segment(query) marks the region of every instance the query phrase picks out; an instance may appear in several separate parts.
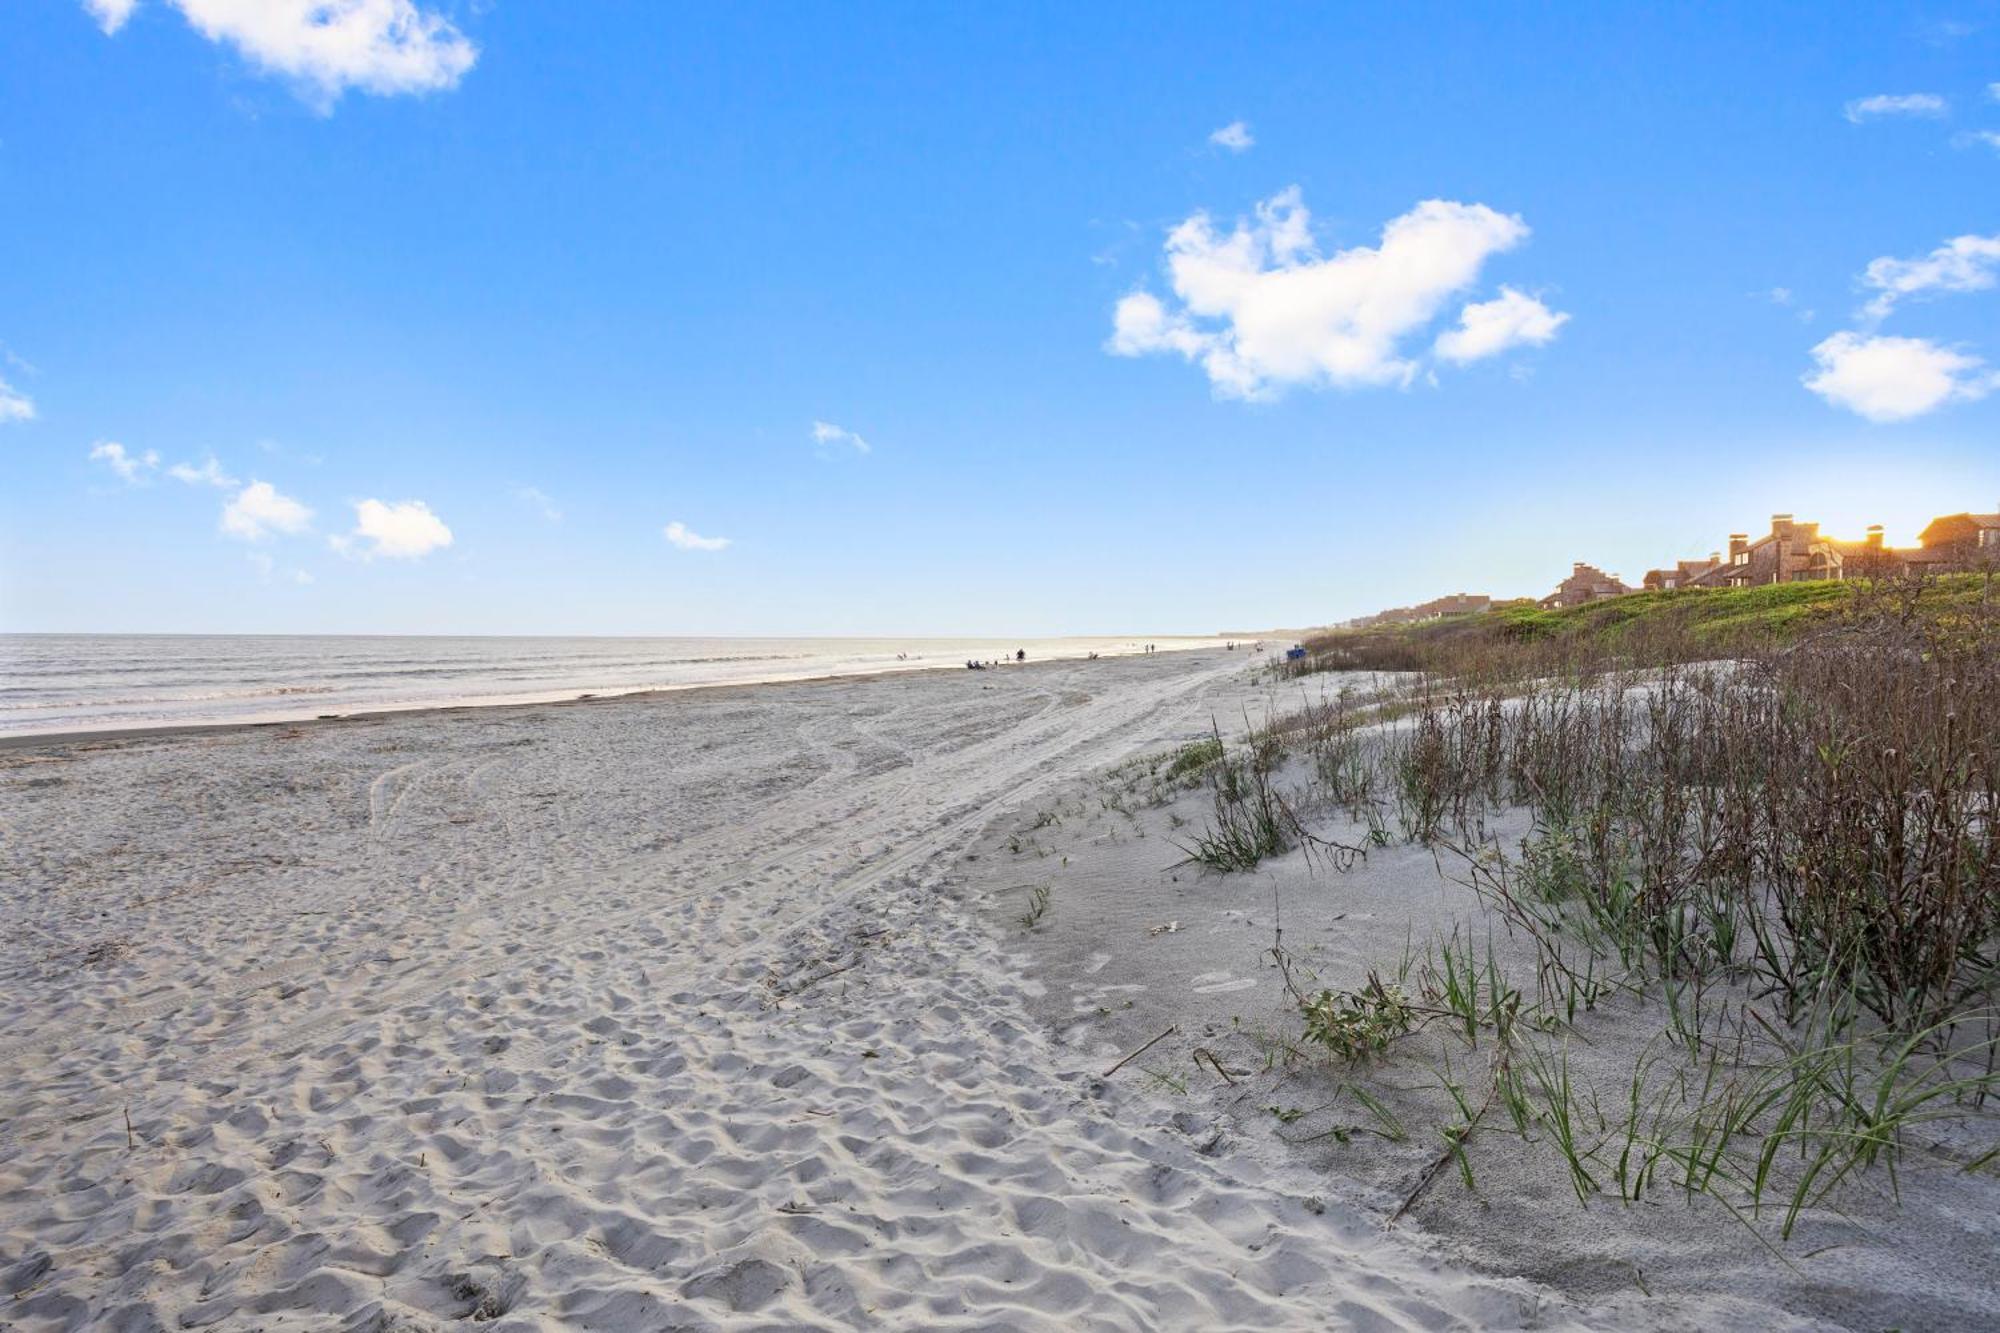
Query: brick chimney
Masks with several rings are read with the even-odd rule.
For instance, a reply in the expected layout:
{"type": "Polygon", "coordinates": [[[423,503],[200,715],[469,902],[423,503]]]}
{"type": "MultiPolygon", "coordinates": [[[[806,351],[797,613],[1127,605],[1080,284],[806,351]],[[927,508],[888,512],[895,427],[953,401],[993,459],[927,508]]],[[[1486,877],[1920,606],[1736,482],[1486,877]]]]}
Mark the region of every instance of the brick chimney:
{"type": "Polygon", "coordinates": [[[1737,533],[1729,535],[1729,552],[1732,559],[1736,556],[1747,552],[1749,545],[1749,537],[1747,533],[1737,533]]]}
{"type": "Polygon", "coordinates": [[[1867,528],[1865,538],[1865,545],[1872,550],[1881,550],[1884,545],[1884,525],[1876,524],[1867,528]]]}

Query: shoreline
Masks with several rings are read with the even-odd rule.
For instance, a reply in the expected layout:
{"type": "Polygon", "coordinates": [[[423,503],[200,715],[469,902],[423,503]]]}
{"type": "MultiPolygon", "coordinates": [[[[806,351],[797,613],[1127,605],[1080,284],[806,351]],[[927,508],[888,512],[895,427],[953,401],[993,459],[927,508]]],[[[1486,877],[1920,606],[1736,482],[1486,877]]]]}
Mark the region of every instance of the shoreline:
{"type": "MultiPolygon", "coordinates": [[[[966,669],[964,662],[913,663],[899,662],[876,669],[760,677],[756,679],[623,687],[578,692],[570,690],[479,697],[450,703],[429,701],[373,706],[348,712],[194,720],[69,730],[0,732],[0,754],[39,747],[83,744],[128,739],[161,739],[190,734],[209,736],[277,728],[307,728],[449,712],[507,710],[644,700],[720,690],[890,679],[966,669]]],[[[990,671],[1087,663],[1086,656],[1048,656],[1017,663],[999,662],[990,671]]],[[[1218,642],[1161,647],[1150,656],[1204,652],[1230,652],[1218,642]]],[[[1102,661],[1148,656],[1142,652],[1100,653],[1102,661]]],[[[1242,639],[1233,641],[1246,646],[1258,641],[1242,639]]]]}

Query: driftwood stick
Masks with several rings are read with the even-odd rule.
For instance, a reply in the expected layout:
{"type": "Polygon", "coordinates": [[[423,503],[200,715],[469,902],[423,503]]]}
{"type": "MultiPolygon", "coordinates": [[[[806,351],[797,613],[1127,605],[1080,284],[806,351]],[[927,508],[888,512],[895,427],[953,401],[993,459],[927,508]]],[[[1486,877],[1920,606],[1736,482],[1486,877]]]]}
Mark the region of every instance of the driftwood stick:
{"type": "Polygon", "coordinates": [[[1177,1025],[1172,1025],[1122,1058],[1101,1076],[1109,1078],[1131,1061],[1159,1042],[1177,1031],[1177,1025]]]}
{"type": "Polygon", "coordinates": [[[787,997],[799,995],[836,975],[846,972],[860,965],[861,960],[857,959],[842,966],[823,971],[787,993],[787,997]]]}
{"type": "Polygon", "coordinates": [[[1504,1052],[1495,1065],[1493,1081],[1485,1100],[1465,1125],[1459,1138],[1454,1142],[1448,1142],[1446,1149],[1429,1164],[1413,1188],[1384,1225],[1392,1228],[1416,1201],[1453,1157],[1462,1152],[1466,1143],[1496,1099],[1502,1078],[1506,1077],[1510,1056],[1504,1052]]]}
{"type": "Polygon", "coordinates": [[[1235,1086],[1236,1081],[1223,1066],[1215,1054],[1206,1048],[1197,1047],[1192,1055],[1197,1065],[1205,1058],[1213,1070],[1230,1086],[1235,1086]]]}

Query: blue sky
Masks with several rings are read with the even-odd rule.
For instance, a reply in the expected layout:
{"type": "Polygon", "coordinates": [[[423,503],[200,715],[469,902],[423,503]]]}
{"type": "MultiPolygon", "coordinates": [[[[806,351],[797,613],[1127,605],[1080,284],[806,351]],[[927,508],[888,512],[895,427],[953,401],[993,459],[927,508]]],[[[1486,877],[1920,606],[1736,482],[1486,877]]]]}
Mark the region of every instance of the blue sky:
{"type": "Polygon", "coordinates": [[[2000,4],[1275,8],[1245,14],[1208,5],[553,5],[516,0],[16,0],[0,30],[0,629],[121,631],[739,633],[1158,633],[1314,623],[1460,589],[1540,594],[1579,558],[1636,577],[1788,510],[1846,535],[1875,520],[1906,540],[1929,514],[2000,502],[2000,4]]]}

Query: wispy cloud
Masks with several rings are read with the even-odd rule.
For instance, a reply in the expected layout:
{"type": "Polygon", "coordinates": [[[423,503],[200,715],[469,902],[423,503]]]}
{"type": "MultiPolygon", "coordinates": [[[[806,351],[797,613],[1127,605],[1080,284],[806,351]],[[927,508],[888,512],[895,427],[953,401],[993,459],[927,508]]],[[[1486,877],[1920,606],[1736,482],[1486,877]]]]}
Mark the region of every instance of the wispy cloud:
{"type": "Polygon", "coordinates": [[[2000,153],[2000,131],[1990,130],[1973,130],[1965,133],[1961,138],[1963,143],[1983,145],[2000,153]]]}
{"type": "Polygon", "coordinates": [[[1864,309],[1868,316],[1879,319],[1889,315],[1898,301],[1906,297],[1990,290],[2000,278],[2000,232],[1990,236],[1964,235],[1949,240],[1926,255],[1911,260],[1887,256],[1870,261],[1861,279],[1865,286],[1880,293],[1864,309]]]}
{"type": "Polygon", "coordinates": [[[223,472],[217,459],[211,454],[198,466],[182,463],[175,464],[167,469],[168,475],[184,483],[192,485],[201,484],[225,489],[237,485],[237,479],[223,472]]]}
{"type": "Polygon", "coordinates": [[[1878,94],[1849,101],[1844,108],[1845,117],[1852,123],[1859,124],[1869,120],[1893,117],[1941,118],[1949,113],[1948,101],[1939,95],[1927,93],[1907,94],[1878,94]]]}
{"type": "Polygon", "coordinates": [[[869,443],[857,433],[830,422],[817,420],[812,423],[811,435],[822,457],[830,457],[836,449],[840,452],[849,451],[864,455],[873,452],[869,443]]]}
{"type": "Polygon", "coordinates": [[[663,535],[670,544],[679,549],[690,551],[717,552],[726,548],[732,543],[728,538],[703,536],[690,530],[679,520],[667,524],[663,530],[663,535]]]}
{"type": "MultiPolygon", "coordinates": [[[[1429,199],[1384,226],[1379,244],[1320,254],[1297,186],[1256,205],[1255,215],[1221,234],[1206,213],[1196,213],[1172,230],[1165,245],[1166,267],[1178,308],[1143,290],[1119,301],[1107,350],[1122,357],[1166,353],[1200,364],[1220,397],[1268,398],[1287,386],[1346,387],[1410,384],[1421,366],[1404,343],[1430,326],[1452,297],[1475,283],[1487,258],[1520,245],[1530,233],[1523,219],[1481,205],[1429,199]]],[[[1459,335],[1447,343],[1458,359],[1473,359],[1523,342],[1546,341],[1565,318],[1516,293],[1463,310],[1459,335]]]]}
{"type": "Polygon", "coordinates": [[[356,525],[352,531],[329,538],[330,545],[340,554],[361,559],[377,558],[416,559],[453,544],[454,536],[446,524],[421,500],[386,502],[371,498],[355,503],[356,525]]]}
{"type": "Polygon", "coordinates": [[[101,462],[128,485],[143,485],[159,466],[160,458],[156,451],[149,450],[136,454],[129,451],[120,442],[102,441],[93,445],[88,456],[92,461],[101,462]]]}
{"type": "Polygon", "coordinates": [[[277,491],[271,483],[253,480],[224,505],[220,521],[221,531],[230,536],[249,541],[260,541],[276,534],[298,534],[310,526],[312,511],[302,503],[277,491]]]}
{"type": "Polygon", "coordinates": [[[1212,132],[1208,137],[1208,143],[1234,153],[1244,153],[1256,143],[1246,122],[1238,119],[1212,132]]]}
{"type": "Polygon", "coordinates": [[[35,405],[28,396],[15,389],[5,379],[0,379],[0,424],[34,419],[36,415],[35,405]]]}
{"type": "MultiPolygon", "coordinates": [[[[277,581],[277,561],[270,555],[261,551],[253,550],[245,553],[249,562],[258,572],[260,582],[269,584],[277,581]]],[[[285,571],[284,581],[297,585],[309,585],[315,582],[314,576],[304,569],[292,568],[285,571]]]]}
{"type": "Polygon", "coordinates": [[[1818,369],[1802,378],[1806,387],[1832,404],[1879,423],[1897,422],[1926,414],[1952,402],[1977,400],[2000,387],[2000,376],[1987,371],[1981,358],[1924,339],[1843,332],[1835,334],[1811,349],[1818,369]]]}
{"type": "Polygon", "coordinates": [[[514,493],[517,499],[536,508],[547,521],[554,523],[562,521],[563,513],[550,496],[535,487],[517,487],[514,493]]]}
{"type": "MultiPolygon", "coordinates": [[[[445,17],[410,0],[164,0],[207,40],[231,46],[257,69],[291,80],[311,103],[328,110],[349,88],[380,95],[432,92],[455,87],[477,60],[477,48],[445,17]]],[[[116,35],[133,15],[138,0],[83,0],[84,6],[106,34],[116,35]]]]}

